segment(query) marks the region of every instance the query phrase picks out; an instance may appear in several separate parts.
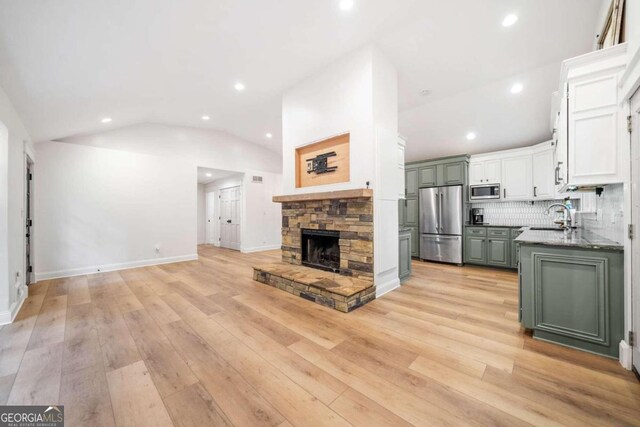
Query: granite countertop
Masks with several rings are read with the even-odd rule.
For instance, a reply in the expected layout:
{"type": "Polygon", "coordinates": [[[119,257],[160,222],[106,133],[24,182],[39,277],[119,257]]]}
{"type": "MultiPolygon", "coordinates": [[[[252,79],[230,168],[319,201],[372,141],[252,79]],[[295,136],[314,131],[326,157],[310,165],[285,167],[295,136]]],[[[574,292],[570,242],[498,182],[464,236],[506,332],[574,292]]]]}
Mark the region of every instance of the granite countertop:
{"type": "Polygon", "coordinates": [[[574,247],[592,249],[606,249],[623,251],[624,245],[621,243],[607,239],[597,234],[584,229],[576,229],[567,237],[563,231],[535,230],[531,230],[530,227],[523,227],[522,232],[515,240],[516,242],[530,244],[537,244],[555,246],[574,247]]]}
{"type": "Polygon", "coordinates": [[[506,224],[494,223],[472,224],[468,222],[467,221],[464,225],[467,227],[486,227],[507,228],[519,228],[526,227],[525,225],[519,224],[521,225],[515,224],[506,224]]]}

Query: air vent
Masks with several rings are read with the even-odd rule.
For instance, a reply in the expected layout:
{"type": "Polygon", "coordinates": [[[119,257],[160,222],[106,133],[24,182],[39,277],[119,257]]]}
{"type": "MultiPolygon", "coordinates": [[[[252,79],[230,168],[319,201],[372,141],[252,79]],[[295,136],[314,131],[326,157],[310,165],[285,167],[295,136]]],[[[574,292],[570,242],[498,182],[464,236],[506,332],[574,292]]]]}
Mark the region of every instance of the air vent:
{"type": "Polygon", "coordinates": [[[261,176],[253,176],[252,178],[252,182],[255,183],[262,183],[263,181],[263,177],[261,176]]]}

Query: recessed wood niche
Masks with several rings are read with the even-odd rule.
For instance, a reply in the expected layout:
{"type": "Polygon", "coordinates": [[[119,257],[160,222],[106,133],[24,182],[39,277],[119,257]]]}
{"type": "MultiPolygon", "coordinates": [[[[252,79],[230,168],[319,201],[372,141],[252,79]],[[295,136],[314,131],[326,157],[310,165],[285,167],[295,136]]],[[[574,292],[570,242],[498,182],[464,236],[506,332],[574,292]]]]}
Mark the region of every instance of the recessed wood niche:
{"type": "Polygon", "coordinates": [[[346,182],[350,181],[350,151],[349,146],[351,134],[347,133],[304,146],[296,149],[296,188],[346,182]],[[308,160],[320,155],[331,153],[335,152],[336,155],[327,158],[329,168],[336,167],[334,171],[319,174],[314,172],[308,173],[307,164],[308,160]]]}

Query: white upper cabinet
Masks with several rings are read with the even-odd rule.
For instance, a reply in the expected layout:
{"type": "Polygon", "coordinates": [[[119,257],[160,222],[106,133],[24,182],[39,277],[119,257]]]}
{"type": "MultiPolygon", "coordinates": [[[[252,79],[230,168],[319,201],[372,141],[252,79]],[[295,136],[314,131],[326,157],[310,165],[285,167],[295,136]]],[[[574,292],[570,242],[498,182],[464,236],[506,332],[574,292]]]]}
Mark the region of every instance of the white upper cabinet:
{"type": "Polygon", "coordinates": [[[626,44],[594,52],[563,62],[561,80],[564,96],[560,104],[558,143],[556,154],[556,164],[559,168],[559,188],[600,185],[624,182],[624,136],[625,118],[619,103],[618,82],[626,64],[626,44]]]}
{"type": "Polygon", "coordinates": [[[498,159],[488,159],[490,160],[472,161],[469,166],[470,182],[471,185],[484,184],[491,184],[500,183],[501,177],[501,161],[498,159]]]}
{"type": "Polygon", "coordinates": [[[551,142],[547,142],[534,147],[534,152],[532,156],[533,188],[533,200],[550,200],[554,199],[556,195],[555,182],[555,169],[554,158],[555,152],[554,147],[551,142]]]}
{"type": "Polygon", "coordinates": [[[526,154],[502,159],[502,200],[506,201],[523,200],[529,200],[533,199],[532,173],[532,154],[526,154]]]}

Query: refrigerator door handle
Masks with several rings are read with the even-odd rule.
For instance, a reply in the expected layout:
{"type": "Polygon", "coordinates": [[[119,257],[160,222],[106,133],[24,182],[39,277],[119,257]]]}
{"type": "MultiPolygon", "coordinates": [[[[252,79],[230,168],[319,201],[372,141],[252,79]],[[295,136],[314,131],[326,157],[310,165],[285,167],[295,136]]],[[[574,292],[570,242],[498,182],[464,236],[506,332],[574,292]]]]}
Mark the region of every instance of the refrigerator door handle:
{"type": "Polygon", "coordinates": [[[436,231],[439,231],[440,229],[440,214],[439,205],[440,207],[439,198],[440,194],[438,193],[435,194],[436,198],[436,208],[438,212],[436,216],[436,231]]]}
{"type": "Polygon", "coordinates": [[[442,208],[444,196],[444,193],[440,193],[440,198],[438,208],[438,221],[439,227],[440,225],[439,231],[443,233],[444,229],[442,226],[442,208]]]}

